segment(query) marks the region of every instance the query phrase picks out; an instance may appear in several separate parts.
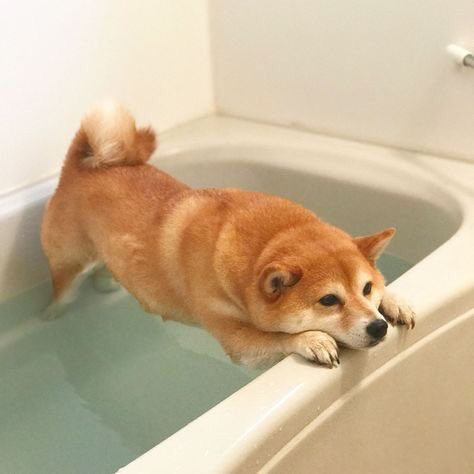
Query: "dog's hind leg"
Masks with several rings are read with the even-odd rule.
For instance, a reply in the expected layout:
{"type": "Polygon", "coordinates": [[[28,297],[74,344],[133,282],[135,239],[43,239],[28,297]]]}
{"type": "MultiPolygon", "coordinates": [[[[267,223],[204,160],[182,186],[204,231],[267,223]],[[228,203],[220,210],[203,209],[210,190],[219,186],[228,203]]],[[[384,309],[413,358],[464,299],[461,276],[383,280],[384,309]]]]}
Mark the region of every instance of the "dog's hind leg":
{"type": "Polygon", "coordinates": [[[96,265],[95,262],[64,262],[57,264],[50,263],[50,267],[53,287],[53,300],[43,311],[42,315],[44,320],[51,320],[60,317],[63,313],[66,306],[74,299],[76,291],[79,286],[84,279],[96,265]]]}
{"type": "Polygon", "coordinates": [[[51,303],[43,312],[43,319],[55,319],[61,315],[66,304],[74,298],[74,291],[90,270],[96,265],[97,257],[95,250],[92,244],[82,231],[72,209],[61,204],[61,200],[53,197],[46,209],[41,230],[42,247],[47,258],[51,275],[53,290],[53,299],[51,303]]]}

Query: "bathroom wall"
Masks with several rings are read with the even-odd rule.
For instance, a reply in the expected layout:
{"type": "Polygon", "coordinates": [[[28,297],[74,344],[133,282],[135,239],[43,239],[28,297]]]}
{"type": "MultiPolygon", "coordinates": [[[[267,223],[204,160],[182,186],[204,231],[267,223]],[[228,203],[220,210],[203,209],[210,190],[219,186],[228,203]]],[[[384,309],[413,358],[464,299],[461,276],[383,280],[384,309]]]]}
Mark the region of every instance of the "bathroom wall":
{"type": "Polygon", "coordinates": [[[208,0],[141,0],[137,2],[106,0],[92,0],[70,1],[0,0],[0,134],[2,171],[0,175],[0,194],[33,182],[58,171],[69,142],[79,123],[81,116],[92,103],[106,97],[116,97],[129,106],[142,123],[151,123],[161,131],[179,123],[212,112],[214,108],[210,60],[208,0]]]}
{"type": "Polygon", "coordinates": [[[131,108],[141,123],[152,123],[160,132],[179,123],[213,112],[215,91],[218,110],[226,114],[304,128],[330,134],[463,158],[472,158],[474,154],[474,122],[472,108],[474,97],[474,72],[457,67],[445,53],[446,44],[455,42],[474,47],[474,4],[471,0],[408,2],[365,0],[330,1],[326,0],[210,0],[210,7],[207,0],[142,0],[138,2],[84,0],[80,2],[18,0],[14,2],[0,0],[0,135],[2,166],[0,177],[0,195],[57,172],[70,139],[83,113],[92,103],[105,97],[117,97],[131,108]],[[209,15],[211,24],[213,67],[215,87],[213,91],[209,37],[209,15]]]}
{"type": "Polygon", "coordinates": [[[219,111],[226,114],[308,129],[329,134],[466,159],[474,159],[474,70],[456,66],[444,49],[451,41],[474,49],[474,2],[470,0],[427,0],[415,2],[388,0],[211,0],[211,32],[217,106],[219,111]]]}

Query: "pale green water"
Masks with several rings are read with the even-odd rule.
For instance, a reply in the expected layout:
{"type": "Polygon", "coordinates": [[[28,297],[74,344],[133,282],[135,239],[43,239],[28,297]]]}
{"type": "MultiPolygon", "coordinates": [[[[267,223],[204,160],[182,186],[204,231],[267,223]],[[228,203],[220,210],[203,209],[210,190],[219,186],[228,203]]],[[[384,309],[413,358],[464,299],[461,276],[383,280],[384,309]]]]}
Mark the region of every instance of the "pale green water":
{"type": "MultiPolygon", "coordinates": [[[[142,312],[137,303],[123,291],[107,295],[96,293],[87,281],[81,289],[79,298],[61,319],[50,322],[40,321],[38,314],[49,298],[49,286],[42,285],[0,305],[0,473],[26,474],[112,473],[152,447],[253,379],[260,372],[236,366],[229,361],[216,341],[200,329],[169,322],[165,323],[142,312]]],[[[389,282],[412,266],[406,262],[390,255],[381,258],[380,266],[389,282]]]]}

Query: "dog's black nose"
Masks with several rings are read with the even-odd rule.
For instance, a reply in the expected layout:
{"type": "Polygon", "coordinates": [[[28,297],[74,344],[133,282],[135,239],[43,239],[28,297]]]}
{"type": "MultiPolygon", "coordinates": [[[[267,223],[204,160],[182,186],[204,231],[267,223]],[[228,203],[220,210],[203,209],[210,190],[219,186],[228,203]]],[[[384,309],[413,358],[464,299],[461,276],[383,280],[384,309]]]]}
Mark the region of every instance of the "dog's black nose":
{"type": "Polygon", "coordinates": [[[366,329],[368,334],[374,338],[379,339],[380,339],[386,335],[388,326],[386,322],[387,321],[385,321],[381,319],[377,319],[368,324],[366,329]]]}

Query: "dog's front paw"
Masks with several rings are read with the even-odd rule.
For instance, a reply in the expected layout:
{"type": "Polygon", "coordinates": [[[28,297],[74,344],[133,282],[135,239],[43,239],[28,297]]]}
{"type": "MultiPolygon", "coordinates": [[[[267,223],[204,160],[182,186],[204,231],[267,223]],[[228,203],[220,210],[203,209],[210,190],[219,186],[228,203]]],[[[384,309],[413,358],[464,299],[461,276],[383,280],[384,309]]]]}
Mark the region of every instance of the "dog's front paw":
{"type": "Polygon", "coordinates": [[[412,308],[400,297],[392,292],[385,290],[385,292],[380,305],[379,310],[385,318],[389,322],[393,325],[404,325],[412,329],[415,327],[415,314],[412,308]]]}
{"type": "Polygon", "coordinates": [[[336,341],[332,337],[325,333],[320,331],[306,331],[292,336],[290,352],[297,353],[309,360],[327,366],[331,368],[339,365],[338,348],[336,341]]]}

